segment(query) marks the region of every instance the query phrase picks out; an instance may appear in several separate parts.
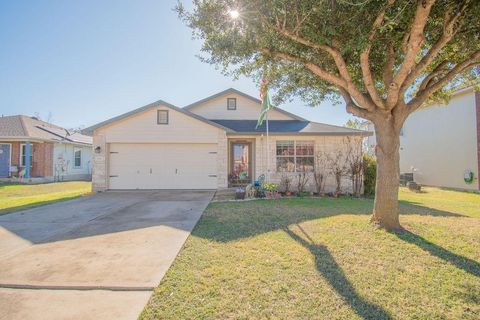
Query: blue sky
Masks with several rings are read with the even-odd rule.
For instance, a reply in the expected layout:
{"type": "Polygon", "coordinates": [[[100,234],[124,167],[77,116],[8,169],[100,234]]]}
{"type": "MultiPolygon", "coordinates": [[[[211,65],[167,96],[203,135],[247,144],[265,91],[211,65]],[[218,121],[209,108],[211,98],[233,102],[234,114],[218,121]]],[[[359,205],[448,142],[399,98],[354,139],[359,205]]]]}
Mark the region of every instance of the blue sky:
{"type": "MultiPolygon", "coordinates": [[[[0,113],[5,115],[20,114],[32,115],[38,113],[45,118],[51,112],[53,123],[67,127],[88,126],[160,99],[181,107],[230,87],[258,97],[257,85],[250,79],[245,78],[235,81],[223,76],[213,66],[200,62],[196,55],[200,53],[200,42],[192,40],[190,30],[180,21],[172,10],[176,2],[146,0],[138,1],[62,1],[12,1],[0,0],[0,113]]],[[[340,125],[344,124],[350,117],[341,105],[333,106],[328,103],[315,108],[307,107],[300,100],[285,104],[280,107],[311,120],[340,125]]]]}

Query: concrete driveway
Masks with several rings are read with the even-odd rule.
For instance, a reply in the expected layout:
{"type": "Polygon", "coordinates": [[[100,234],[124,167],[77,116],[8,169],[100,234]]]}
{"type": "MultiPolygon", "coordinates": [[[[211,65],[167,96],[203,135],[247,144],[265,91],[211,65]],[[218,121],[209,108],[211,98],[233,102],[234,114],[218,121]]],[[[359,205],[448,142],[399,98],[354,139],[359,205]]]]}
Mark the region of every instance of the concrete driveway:
{"type": "Polygon", "coordinates": [[[6,215],[0,217],[0,311],[0,318],[11,319],[74,319],[105,318],[128,319],[136,318],[171,264],[212,197],[214,191],[140,191],[136,192],[110,192],[6,215]]]}

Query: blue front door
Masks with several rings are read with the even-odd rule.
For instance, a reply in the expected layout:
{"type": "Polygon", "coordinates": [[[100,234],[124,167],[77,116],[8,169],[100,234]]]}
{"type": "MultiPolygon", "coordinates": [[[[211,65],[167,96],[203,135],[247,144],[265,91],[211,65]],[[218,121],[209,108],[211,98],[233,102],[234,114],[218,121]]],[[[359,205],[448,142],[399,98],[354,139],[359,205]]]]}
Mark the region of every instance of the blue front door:
{"type": "Polygon", "coordinates": [[[0,144],[0,177],[7,177],[9,176],[10,166],[10,152],[11,152],[10,148],[10,144],[0,144]]]}

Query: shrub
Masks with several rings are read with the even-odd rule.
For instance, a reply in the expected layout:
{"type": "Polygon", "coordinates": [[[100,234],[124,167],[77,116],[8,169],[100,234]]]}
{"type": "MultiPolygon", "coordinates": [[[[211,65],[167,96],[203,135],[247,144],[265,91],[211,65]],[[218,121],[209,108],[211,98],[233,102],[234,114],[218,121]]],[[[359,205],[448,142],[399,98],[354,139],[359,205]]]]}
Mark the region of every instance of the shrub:
{"type": "Polygon", "coordinates": [[[363,156],[364,160],[363,162],[364,164],[364,194],[367,195],[374,195],[375,193],[376,174],[376,170],[377,164],[375,159],[371,156],[365,153],[363,156]]]}
{"type": "Polygon", "coordinates": [[[263,183],[262,188],[267,191],[272,192],[274,192],[278,190],[278,185],[274,183],[263,183]]]}

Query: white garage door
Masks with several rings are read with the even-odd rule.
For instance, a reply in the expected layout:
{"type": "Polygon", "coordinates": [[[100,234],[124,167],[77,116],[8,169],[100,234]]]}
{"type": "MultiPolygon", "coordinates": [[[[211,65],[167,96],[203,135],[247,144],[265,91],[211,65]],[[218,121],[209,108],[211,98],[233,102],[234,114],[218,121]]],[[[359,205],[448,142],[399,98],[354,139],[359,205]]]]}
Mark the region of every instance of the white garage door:
{"type": "Polygon", "coordinates": [[[216,169],[217,144],[110,144],[109,179],[109,189],[217,189],[216,169]]]}

